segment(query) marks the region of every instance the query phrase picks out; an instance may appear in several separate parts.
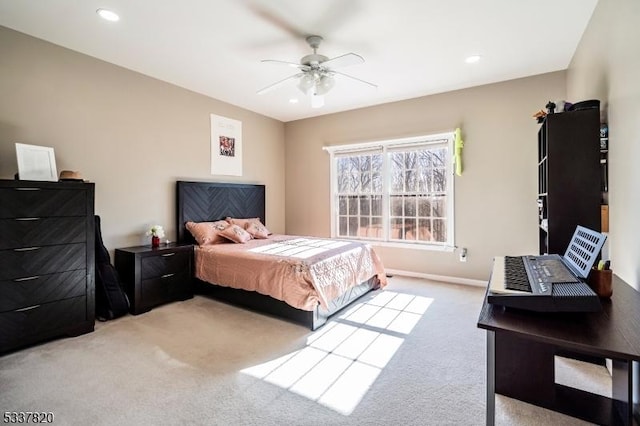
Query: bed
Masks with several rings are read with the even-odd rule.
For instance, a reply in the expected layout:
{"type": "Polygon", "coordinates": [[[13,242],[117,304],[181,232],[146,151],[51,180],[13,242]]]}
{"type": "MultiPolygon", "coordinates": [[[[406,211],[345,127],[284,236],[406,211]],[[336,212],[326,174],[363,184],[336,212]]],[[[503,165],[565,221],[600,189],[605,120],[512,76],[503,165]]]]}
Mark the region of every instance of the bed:
{"type": "MultiPolygon", "coordinates": [[[[294,307],[283,301],[256,291],[230,287],[231,283],[213,282],[204,279],[199,273],[204,267],[198,267],[198,258],[203,259],[205,249],[213,250],[212,259],[222,259],[222,252],[216,253],[220,245],[198,247],[193,237],[186,227],[187,222],[214,222],[227,217],[242,218],[259,218],[262,223],[268,227],[265,218],[265,185],[178,181],[176,199],[177,236],[179,242],[196,244],[196,275],[195,284],[196,292],[223,301],[294,322],[315,330],[325,324],[330,317],[370,291],[387,283],[383,273],[377,273],[357,281],[356,285],[346,286],[337,293],[328,290],[324,295],[319,292],[317,301],[302,308],[294,307]]],[[[293,244],[322,244],[331,240],[289,236],[273,235],[267,240],[253,240],[246,244],[246,249],[256,252],[269,251],[277,245],[288,247],[293,244]]],[[[228,246],[224,249],[238,249],[245,244],[228,243],[235,247],[228,246]]],[[[355,244],[347,242],[335,242],[338,244],[355,244]]]]}

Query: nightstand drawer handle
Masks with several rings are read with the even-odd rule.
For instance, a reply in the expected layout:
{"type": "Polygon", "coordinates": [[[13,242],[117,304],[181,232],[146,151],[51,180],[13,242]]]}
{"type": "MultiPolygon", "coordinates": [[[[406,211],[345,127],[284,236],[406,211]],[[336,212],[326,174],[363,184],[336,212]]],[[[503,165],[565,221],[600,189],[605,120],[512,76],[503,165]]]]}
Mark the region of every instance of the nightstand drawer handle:
{"type": "Polygon", "coordinates": [[[15,282],[20,282],[34,280],[40,278],[40,276],[33,276],[29,277],[19,278],[12,280],[15,282]]]}
{"type": "Polygon", "coordinates": [[[167,257],[175,255],[177,253],[173,252],[175,253],[162,254],[163,257],[167,257]]]}
{"type": "Polygon", "coordinates": [[[15,218],[16,221],[36,221],[41,219],[38,217],[25,217],[23,218],[15,218]]]}
{"type": "Polygon", "coordinates": [[[13,250],[17,252],[32,251],[37,250],[41,248],[42,247],[29,247],[27,248],[17,248],[13,250]]]}
{"type": "Polygon", "coordinates": [[[21,187],[17,187],[19,188],[14,188],[15,190],[22,191],[38,191],[42,188],[37,188],[21,187]]]}
{"type": "Polygon", "coordinates": [[[14,312],[22,312],[31,310],[40,307],[40,305],[35,305],[33,306],[27,307],[19,309],[18,309],[14,312]]]}
{"type": "Polygon", "coordinates": [[[175,273],[169,273],[171,274],[166,274],[161,276],[161,278],[167,278],[175,275],[175,273]]]}

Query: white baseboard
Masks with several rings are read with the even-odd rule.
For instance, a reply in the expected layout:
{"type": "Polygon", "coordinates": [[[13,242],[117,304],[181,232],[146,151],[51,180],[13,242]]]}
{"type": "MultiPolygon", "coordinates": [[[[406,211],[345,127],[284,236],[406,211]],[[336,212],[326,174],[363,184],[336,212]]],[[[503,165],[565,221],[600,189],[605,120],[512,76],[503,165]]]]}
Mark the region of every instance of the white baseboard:
{"type": "Polygon", "coordinates": [[[444,282],[474,286],[482,287],[486,287],[488,282],[487,281],[470,279],[466,278],[446,276],[413,272],[409,271],[398,270],[385,268],[386,273],[392,275],[399,275],[408,277],[421,278],[437,281],[444,282]]]}

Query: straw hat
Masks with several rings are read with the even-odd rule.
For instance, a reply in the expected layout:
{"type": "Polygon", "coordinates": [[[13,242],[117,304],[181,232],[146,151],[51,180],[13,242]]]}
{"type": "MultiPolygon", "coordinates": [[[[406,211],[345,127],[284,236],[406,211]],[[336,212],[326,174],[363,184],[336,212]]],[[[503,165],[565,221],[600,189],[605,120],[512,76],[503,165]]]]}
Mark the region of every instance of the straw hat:
{"type": "Polygon", "coordinates": [[[79,181],[83,180],[81,175],[80,172],[67,170],[64,170],[60,172],[59,180],[79,181]]]}

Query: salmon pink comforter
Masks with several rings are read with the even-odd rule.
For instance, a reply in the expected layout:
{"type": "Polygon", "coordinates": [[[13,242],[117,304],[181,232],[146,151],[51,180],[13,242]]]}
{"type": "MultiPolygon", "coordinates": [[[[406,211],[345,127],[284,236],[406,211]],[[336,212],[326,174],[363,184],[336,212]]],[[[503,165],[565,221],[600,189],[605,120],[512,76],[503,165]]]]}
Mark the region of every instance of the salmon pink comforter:
{"type": "Polygon", "coordinates": [[[347,241],[273,234],[267,239],[255,239],[243,244],[221,244],[197,246],[195,250],[195,261],[196,277],[203,281],[218,285],[257,292],[285,302],[296,308],[309,311],[314,310],[318,304],[325,308],[329,302],[349,289],[375,276],[381,288],[387,285],[383,264],[369,244],[347,241]]]}

